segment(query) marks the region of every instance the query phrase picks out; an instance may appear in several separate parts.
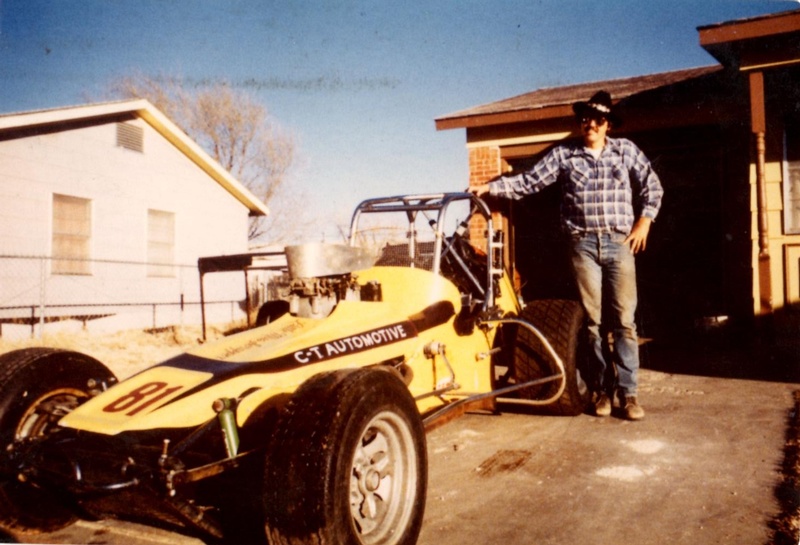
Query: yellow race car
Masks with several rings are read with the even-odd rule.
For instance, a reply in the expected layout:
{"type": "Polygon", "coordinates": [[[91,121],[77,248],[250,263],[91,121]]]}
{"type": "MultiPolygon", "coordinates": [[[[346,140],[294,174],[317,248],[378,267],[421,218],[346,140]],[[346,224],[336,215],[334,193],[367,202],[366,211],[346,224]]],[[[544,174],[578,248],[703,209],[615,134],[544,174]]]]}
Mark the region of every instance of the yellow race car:
{"type": "Polygon", "coordinates": [[[196,348],[119,382],[103,364],[81,353],[43,348],[24,349],[0,356],[0,526],[9,532],[53,531],[81,517],[119,517],[169,527],[215,542],[248,542],[380,545],[415,544],[421,527],[426,495],[427,469],[425,430],[468,410],[492,410],[515,404],[557,414],[580,414],[590,395],[577,367],[583,313],[577,302],[562,300],[533,301],[523,307],[502,264],[503,245],[485,202],[468,193],[451,193],[370,199],[360,204],[353,215],[348,245],[312,244],[286,247],[288,278],[278,298],[262,307],[257,327],[196,348]],[[482,249],[467,241],[467,219],[485,227],[482,249]]]}

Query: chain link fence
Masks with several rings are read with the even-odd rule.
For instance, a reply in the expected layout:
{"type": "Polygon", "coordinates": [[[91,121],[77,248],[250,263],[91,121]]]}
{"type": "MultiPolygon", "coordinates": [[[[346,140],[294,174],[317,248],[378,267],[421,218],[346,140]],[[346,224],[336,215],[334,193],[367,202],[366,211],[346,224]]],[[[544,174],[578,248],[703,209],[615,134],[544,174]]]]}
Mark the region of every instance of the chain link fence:
{"type": "MultiPolygon", "coordinates": [[[[157,264],[129,261],[101,260],[80,260],[81,267],[65,267],[71,270],[81,270],[80,274],[59,274],[61,259],[45,256],[0,255],[0,337],[6,339],[22,338],[64,331],[88,330],[102,333],[124,329],[159,328],[175,325],[199,325],[201,321],[200,277],[197,264],[157,264]]],[[[267,277],[250,274],[246,285],[242,273],[224,272],[205,279],[205,310],[207,323],[229,323],[246,318],[245,308],[257,308],[267,295],[267,277]]]]}

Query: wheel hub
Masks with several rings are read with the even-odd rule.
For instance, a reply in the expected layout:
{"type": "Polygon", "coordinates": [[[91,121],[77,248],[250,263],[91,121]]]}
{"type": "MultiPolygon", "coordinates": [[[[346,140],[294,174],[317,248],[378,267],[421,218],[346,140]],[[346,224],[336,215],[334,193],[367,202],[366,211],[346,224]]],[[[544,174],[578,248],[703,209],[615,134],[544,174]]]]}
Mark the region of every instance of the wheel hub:
{"type": "Polygon", "coordinates": [[[394,531],[403,525],[410,511],[408,500],[409,487],[416,477],[412,470],[410,459],[410,440],[407,432],[391,414],[381,412],[366,428],[354,452],[350,486],[350,504],[353,521],[358,529],[361,541],[365,545],[396,545],[398,536],[394,531]]]}
{"type": "Polygon", "coordinates": [[[369,471],[364,480],[364,484],[368,492],[375,492],[380,485],[381,481],[381,475],[376,471],[372,470],[369,471]]]}

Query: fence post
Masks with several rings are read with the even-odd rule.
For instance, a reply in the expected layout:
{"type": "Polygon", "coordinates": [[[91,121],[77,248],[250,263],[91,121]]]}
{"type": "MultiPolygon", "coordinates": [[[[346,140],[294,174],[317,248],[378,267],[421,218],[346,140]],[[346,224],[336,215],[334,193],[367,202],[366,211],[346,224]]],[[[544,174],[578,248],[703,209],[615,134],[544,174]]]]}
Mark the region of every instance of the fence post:
{"type": "Polygon", "coordinates": [[[43,257],[40,261],[40,313],[39,320],[40,326],[38,338],[41,338],[43,334],[45,319],[46,291],[46,261],[43,257]]]}

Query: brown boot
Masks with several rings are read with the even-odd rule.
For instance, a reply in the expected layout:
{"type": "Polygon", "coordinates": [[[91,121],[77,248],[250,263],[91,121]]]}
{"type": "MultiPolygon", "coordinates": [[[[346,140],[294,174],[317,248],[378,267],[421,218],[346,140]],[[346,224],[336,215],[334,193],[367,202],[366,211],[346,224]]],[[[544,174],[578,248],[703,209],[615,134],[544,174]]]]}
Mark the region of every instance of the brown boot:
{"type": "Polygon", "coordinates": [[[638,403],[636,396],[628,395],[624,397],[623,404],[623,408],[627,419],[634,421],[643,419],[645,415],[645,411],[638,403]]]}
{"type": "Polygon", "coordinates": [[[609,396],[601,392],[597,392],[599,393],[595,393],[594,401],[593,403],[595,415],[601,417],[606,417],[610,415],[612,408],[612,404],[609,396]]]}

